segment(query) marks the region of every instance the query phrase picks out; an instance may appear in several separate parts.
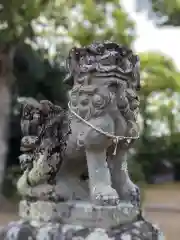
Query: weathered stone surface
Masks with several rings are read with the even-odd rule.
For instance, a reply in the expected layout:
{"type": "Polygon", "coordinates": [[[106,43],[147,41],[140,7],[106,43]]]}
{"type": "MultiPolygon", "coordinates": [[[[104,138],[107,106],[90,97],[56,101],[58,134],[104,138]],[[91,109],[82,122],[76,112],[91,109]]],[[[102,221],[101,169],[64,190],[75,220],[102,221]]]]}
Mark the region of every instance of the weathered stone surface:
{"type": "Polygon", "coordinates": [[[142,220],[128,224],[125,224],[118,227],[109,229],[97,228],[86,228],[81,226],[75,225],[63,225],[55,223],[48,223],[42,224],[39,223],[37,227],[35,223],[21,222],[17,222],[9,224],[0,234],[0,240],[164,240],[162,233],[154,226],[150,223],[142,220]]]}
{"type": "Polygon", "coordinates": [[[29,220],[33,220],[43,222],[54,221],[63,223],[65,224],[82,225],[85,227],[94,227],[92,228],[98,227],[107,228],[127,223],[132,221],[136,218],[139,213],[139,209],[135,207],[130,203],[125,202],[121,202],[116,206],[98,206],[87,202],[77,201],[73,201],[57,203],[54,202],[40,201],[31,202],[26,200],[20,201],[20,207],[19,211],[20,215],[23,219],[29,220]]]}

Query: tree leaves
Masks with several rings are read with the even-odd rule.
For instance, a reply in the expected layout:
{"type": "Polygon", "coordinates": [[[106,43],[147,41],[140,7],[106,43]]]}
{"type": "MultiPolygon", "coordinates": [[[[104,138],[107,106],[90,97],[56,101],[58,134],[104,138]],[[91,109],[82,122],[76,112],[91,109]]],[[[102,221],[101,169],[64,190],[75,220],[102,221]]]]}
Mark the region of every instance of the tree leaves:
{"type": "Polygon", "coordinates": [[[3,31],[1,35],[1,41],[11,42],[15,42],[24,39],[30,35],[32,30],[31,25],[31,21],[39,17],[40,13],[44,11],[44,10],[48,5],[50,1],[46,0],[17,0],[15,1],[11,0],[5,1],[7,0],[1,0],[1,1],[0,24],[4,24],[5,26],[3,31]]]}
{"type": "Polygon", "coordinates": [[[126,45],[131,45],[132,41],[135,36],[134,27],[134,23],[129,19],[128,15],[122,8],[118,1],[104,1],[87,0],[83,1],[78,1],[75,7],[70,6],[66,9],[68,16],[70,20],[67,27],[68,32],[68,36],[76,42],[81,45],[85,45],[90,43],[94,40],[112,40],[119,43],[126,45]],[[74,11],[76,12],[75,18],[71,12],[74,11]]]}
{"type": "Polygon", "coordinates": [[[141,11],[148,10],[148,14],[149,18],[154,20],[158,26],[162,27],[163,26],[173,26],[177,27],[180,26],[180,1],[178,0],[170,0],[172,1],[166,0],[150,0],[147,2],[143,0],[136,0],[136,6],[138,11],[141,11]]]}
{"type": "Polygon", "coordinates": [[[171,89],[172,91],[176,92],[180,91],[180,74],[175,67],[173,63],[172,59],[156,52],[148,52],[140,54],[141,66],[142,86],[142,91],[141,93],[145,94],[147,96],[153,92],[153,91],[160,92],[158,91],[163,91],[167,89],[171,89]]]}

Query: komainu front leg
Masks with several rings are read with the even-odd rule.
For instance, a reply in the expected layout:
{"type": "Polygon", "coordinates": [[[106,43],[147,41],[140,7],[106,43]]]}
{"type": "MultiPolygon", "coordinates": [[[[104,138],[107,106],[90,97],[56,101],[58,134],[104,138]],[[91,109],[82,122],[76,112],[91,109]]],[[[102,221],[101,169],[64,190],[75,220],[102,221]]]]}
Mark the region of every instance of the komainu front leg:
{"type": "Polygon", "coordinates": [[[139,207],[140,205],[140,192],[139,187],[132,182],[129,176],[126,157],[121,151],[118,151],[116,156],[113,157],[113,159],[110,159],[110,163],[109,163],[111,171],[112,181],[112,185],[116,190],[121,200],[128,201],[132,203],[135,206],[139,207]]]}
{"type": "Polygon", "coordinates": [[[117,194],[116,190],[112,188],[110,172],[106,161],[106,150],[90,149],[86,149],[86,153],[87,161],[89,176],[89,185],[91,197],[91,200],[96,204],[103,205],[105,204],[110,205],[114,205],[118,204],[119,200],[118,194],[117,194]]]}

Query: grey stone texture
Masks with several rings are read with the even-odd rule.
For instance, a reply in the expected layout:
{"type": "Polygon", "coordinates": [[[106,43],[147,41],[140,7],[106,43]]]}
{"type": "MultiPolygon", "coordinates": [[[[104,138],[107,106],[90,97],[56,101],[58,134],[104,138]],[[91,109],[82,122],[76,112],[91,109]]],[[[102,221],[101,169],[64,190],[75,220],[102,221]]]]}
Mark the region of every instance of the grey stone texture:
{"type": "Polygon", "coordinates": [[[97,227],[102,228],[108,228],[115,227],[122,224],[128,223],[135,220],[139,213],[139,209],[135,207],[130,203],[125,202],[121,202],[116,206],[99,206],[86,202],[79,201],[58,203],[43,201],[38,201],[32,202],[25,200],[20,202],[20,208],[19,210],[20,216],[28,221],[34,220],[38,222],[60,222],[64,224],[83,225],[84,227],[95,228],[97,227]]]}
{"type": "Polygon", "coordinates": [[[144,220],[138,220],[127,224],[123,224],[112,228],[103,229],[105,228],[92,228],[84,227],[81,225],[76,225],[64,224],[49,222],[43,223],[37,222],[33,222],[22,221],[11,223],[3,229],[0,233],[0,240],[164,240],[164,236],[157,227],[148,222],[144,220]]]}

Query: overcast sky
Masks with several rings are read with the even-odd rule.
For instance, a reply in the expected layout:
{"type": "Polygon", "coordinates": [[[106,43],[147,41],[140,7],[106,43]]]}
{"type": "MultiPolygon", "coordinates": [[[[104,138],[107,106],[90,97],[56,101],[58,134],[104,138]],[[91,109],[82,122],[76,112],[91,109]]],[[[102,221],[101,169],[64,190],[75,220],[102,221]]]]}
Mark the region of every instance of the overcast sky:
{"type": "Polygon", "coordinates": [[[122,0],[124,6],[126,10],[135,21],[137,25],[137,33],[138,37],[134,45],[136,50],[139,52],[150,50],[153,50],[160,51],[170,56],[175,60],[176,64],[180,70],[180,28],[173,28],[157,29],[152,22],[152,21],[147,20],[146,13],[140,13],[140,14],[135,12],[134,2],[136,1],[132,0],[122,0]]]}

